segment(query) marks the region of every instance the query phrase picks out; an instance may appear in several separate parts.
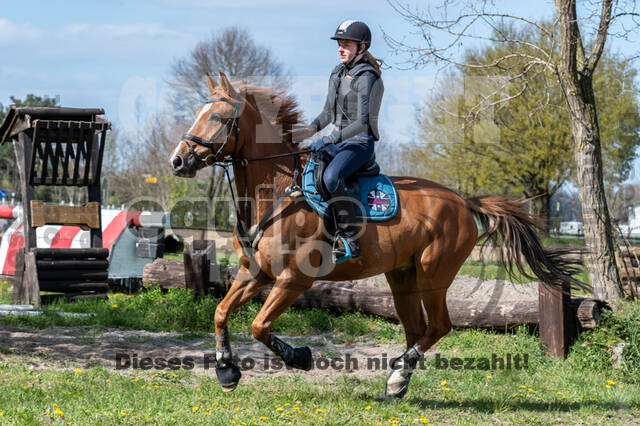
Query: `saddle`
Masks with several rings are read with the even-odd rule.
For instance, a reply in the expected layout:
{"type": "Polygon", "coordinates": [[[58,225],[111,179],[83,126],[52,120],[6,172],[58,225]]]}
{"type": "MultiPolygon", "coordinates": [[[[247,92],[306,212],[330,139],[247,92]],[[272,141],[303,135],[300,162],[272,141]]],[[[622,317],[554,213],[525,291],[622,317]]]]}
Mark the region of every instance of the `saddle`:
{"type": "MultiPolygon", "coordinates": [[[[397,213],[399,206],[399,200],[395,184],[387,175],[380,173],[380,168],[376,161],[373,159],[364,165],[352,176],[345,182],[348,195],[358,201],[362,207],[357,214],[356,219],[362,221],[384,221],[392,219],[397,213]]],[[[302,187],[305,200],[310,207],[323,218],[330,218],[327,202],[331,197],[324,185],[322,177],[325,169],[330,161],[329,157],[320,152],[311,157],[305,166],[302,178],[302,187]]]]}
{"type": "MultiPolygon", "coordinates": [[[[375,160],[375,154],[372,159],[357,170],[355,174],[348,178],[345,182],[348,194],[353,196],[358,200],[360,191],[357,177],[374,177],[379,175],[381,170],[379,165],[375,160]]],[[[323,150],[315,154],[313,158],[316,163],[317,163],[313,171],[313,176],[316,189],[324,201],[329,201],[331,198],[331,194],[324,185],[323,174],[331,159],[323,150]]]]}

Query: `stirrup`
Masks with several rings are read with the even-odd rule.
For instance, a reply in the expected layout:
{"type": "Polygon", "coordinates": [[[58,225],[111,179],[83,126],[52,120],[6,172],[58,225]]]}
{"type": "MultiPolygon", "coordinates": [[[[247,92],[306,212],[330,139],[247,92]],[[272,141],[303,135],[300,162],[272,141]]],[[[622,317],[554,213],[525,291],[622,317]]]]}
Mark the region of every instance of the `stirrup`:
{"type": "Polygon", "coordinates": [[[341,235],[337,234],[335,238],[333,243],[332,258],[333,263],[336,264],[349,260],[353,258],[353,254],[348,240],[341,235]],[[337,244],[340,242],[342,243],[342,248],[337,244]]]}

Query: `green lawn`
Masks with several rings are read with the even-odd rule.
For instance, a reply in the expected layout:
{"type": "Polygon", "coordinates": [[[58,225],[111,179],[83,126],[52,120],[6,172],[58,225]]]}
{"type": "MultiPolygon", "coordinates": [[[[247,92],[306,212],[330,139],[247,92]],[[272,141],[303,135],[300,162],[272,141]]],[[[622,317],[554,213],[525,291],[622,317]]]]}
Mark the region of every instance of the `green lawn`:
{"type": "Polygon", "coordinates": [[[436,348],[440,357],[504,357],[508,354],[528,355],[528,366],[522,369],[470,370],[436,369],[434,365],[435,354],[430,354],[425,363],[427,369],[416,369],[408,395],[400,402],[386,403],[375,400],[384,388],[384,377],[363,380],[337,373],[333,382],[310,382],[297,377],[294,372],[282,377],[242,382],[233,393],[223,394],[214,378],[186,371],[140,371],[124,374],[98,367],[87,369],[71,367],[67,370],[37,369],[15,362],[0,361],[0,411],[2,424],[70,423],[75,424],[261,424],[407,424],[428,422],[436,424],[493,424],[500,423],[549,424],[553,423],[626,424],[636,422],[640,415],[640,305],[626,302],[613,314],[606,314],[603,325],[595,331],[583,333],[565,361],[549,359],[541,353],[537,336],[522,328],[510,334],[478,330],[457,330],[445,337],[436,348]],[[614,369],[609,360],[608,348],[622,340],[631,344],[625,356],[626,368],[614,369]]]}

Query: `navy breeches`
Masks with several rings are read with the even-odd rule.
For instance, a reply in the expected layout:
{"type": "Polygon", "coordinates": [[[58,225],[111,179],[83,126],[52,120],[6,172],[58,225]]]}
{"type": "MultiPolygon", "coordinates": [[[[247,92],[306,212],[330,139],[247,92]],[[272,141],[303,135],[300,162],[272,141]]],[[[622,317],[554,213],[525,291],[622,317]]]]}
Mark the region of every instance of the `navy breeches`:
{"type": "Polygon", "coordinates": [[[375,152],[374,145],[375,141],[371,137],[365,142],[354,142],[354,140],[361,140],[365,138],[357,136],[348,140],[327,146],[323,148],[328,155],[333,158],[326,168],[323,175],[323,180],[326,188],[331,193],[335,192],[341,180],[343,181],[347,179],[373,158],[375,152]]]}

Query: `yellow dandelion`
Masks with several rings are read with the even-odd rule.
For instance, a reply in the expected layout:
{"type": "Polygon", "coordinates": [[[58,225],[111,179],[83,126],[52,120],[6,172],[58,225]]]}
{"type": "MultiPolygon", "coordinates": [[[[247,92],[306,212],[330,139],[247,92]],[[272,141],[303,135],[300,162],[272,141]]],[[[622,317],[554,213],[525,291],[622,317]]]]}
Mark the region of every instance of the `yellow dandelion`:
{"type": "Polygon", "coordinates": [[[290,403],[285,403],[284,406],[290,406],[290,403]]]}
{"type": "Polygon", "coordinates": [[[175,378],[176,377],[178,376],[174,373],[172,373],[171,376],[175,378]]]}
{"type": "Polygon", "coordinates": [[[447,382],[445,381],[447,380],[443,380],[440,384],[440,386],[445,386],[447,382]]]}
{"type": "Polygon", "coordinates": [[[605,388],[610,389],[611,389],[611,386],[607,384],[606,386],[605,384],[605,388]]]}
{"type": "Polygon", "coordinates": [[[29,386],[23,386],[23,390],[24,388],[25,390],[29,388],[29,386]]]}
{"type": "Polygon", "coordinates": [[[75,369],[74,372],[78,374],[82,373],[82,370],[80,369],[75,369]]]}
{"type": "Polygon", "coordinates": [[[615,381],[611,380],[607,380],[607,382],[610,386],[611,385],[615,384],[615,381]]]}
{"type": "Polygon", "coordinates": [[[527,388],[527,386],[525,385],[521,385],[521,388],[527,388]]]}
{"type": "Polygon", "coordinates": [[[193,406],[192,409],[195,413],[196,412],[199,410],[199,406],[193,406]]]}
{"type": "Polygon", "coordinates": [[[112,308],[116,308],[119,306],[116,304],[112,304],[111,308],[112,306],[112,308]]]}
{"type": "Polygon", "coordinates": [[[110,378],[108,378],[107,377],[106,382],[110,382],[110,378]]]}
{"type": "Polygon", "coordinates": [[[624,387],[622,385],[618,385],[618,389],[619,387],[620,389],[624,387]]]}
{"type": "Polygon", "coordinates": [[[560,391],[557,392],[558,395],[562,395],[562,392],[560,391]]]}
{"type": "Polygon", "coordinates": [[[0,412],[0,416],[1,418],[4,414],[1,410],[0,412]]]}
{"type": "Polygon", "coordinates": [[[369,405],[367,405],[364,409],[368,411],[369,409],[370,411],[372,407],[369,405]]]}
{"type": "Polygon", "coordinates": [[[63,411],[58,408],[55,409],[55,414],[57,414],[61,416],[65,415],[64,414],[63,411]]]}
{"type": "Polygon", "coordinates": [[[531,392],[535,392],[534,389],[530,388],[528,388],[528,391],[531,392]]]}
{"type": "Polygon", "coordinates": [[[323,421],[324,419],[324,418],[320,416],[319,418],[318,416],[318,420],[320,421],[323,421]]]}
{"type": "Polygon", "coordinates": [[[316,401],[314,400],[318,399],[316,397],[312,397],[312,400],[316,401]]]}
{"type": "Polygon", "coordinates": [[[123,416],[126,416],[128,414],[124,411],[122,411],[119,413],[123,416]]]}
{"type": "Polygon", "coordinates": [[[52,406],[55,407],[58,405],[55,403],[53,403],[52,406]]]}
{"type": "Polygon", "coordinates": [[[140,380],[139,377],[135,377],[134,381],[137,382],[140,380]]]}
{"type": "Polygon", "coordinates": [[[491,381],[492,377],[491,375],[487,375],[486,377],[489,381],[490,379],[491,381]]]}
{"type": "Polygon", "coordinates": [[[441,388],[445,391],[447,391],[451,390],[451,389],[447,387],[445,387],[441,388]]]}
{"type": "Polygon", "coordinates": [[[283,408],[282,407],[278,407],[277,406],[276,411],[283,411],[283,408]]]}
{"type": "Polygon", "coordinates": [[[269,420],[269,418],[265,416],[261,416],[260,419],[263,420],[269,420]]]}
{"type": "Polygon", "coordinates": [[[198,387],[197,386],[196,391],[200,391],[200,388],[198,387]]]}

